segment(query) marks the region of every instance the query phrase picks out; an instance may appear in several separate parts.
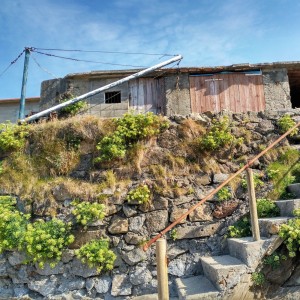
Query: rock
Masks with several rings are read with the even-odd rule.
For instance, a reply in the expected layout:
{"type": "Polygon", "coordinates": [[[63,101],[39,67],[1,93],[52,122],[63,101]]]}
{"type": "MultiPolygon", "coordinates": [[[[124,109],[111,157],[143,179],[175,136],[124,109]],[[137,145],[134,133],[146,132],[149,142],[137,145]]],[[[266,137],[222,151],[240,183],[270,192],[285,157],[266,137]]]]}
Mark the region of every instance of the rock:
{"type": "MultiPolygon", "coordinates": [[[[170,222],[173,222],[183,215],[185,213],[189,210],[187,209],[183,209],[175,207],[174,208],[171,213],[170,218],[170,222]]],[[[186,217],[179,223],[180,224],[185,223],[186,221],[186,217]]]]}
{"type": "Polygon", "coordinates": [[[26,259],[26,255],[23,253],[16,251],[14,252],[12,252],[12,254],[8,256],[8,260],[10,264],[10,265],[14,266],[22,264],[26,259]]]}
{"type": "Polygon", "coordinates": [[[126,233],[128,232],[128,219],[125,219],[118,216],[114,216],[111,220],[110,225],[108,228],[109,233],[113,234],[117,234],[126,233]]]}
{"type": "MultiPolygon", "coordinates": [[[[133,287],[133,295],[143,295],[141,296],[132,298],[135,300],[154,300],[158,299],[157,296],[157,288],[158,284],[156,279],[153,279],[149,282],[136,286],[133,287]]],[[[169,298],[172,299],[176,299],[174,298],[169,298]]]]}
{"type": "Polygon", "coordinates": [[[0,299],[7,300],[7,299],[11,299],[11,298],[14,294],[14,290],[11,288],[1,288],[0,286],[0,299]]]}
{"type": "Polygon", "coordinates": [[[238,206],[238,201],[234,200],[228,200],[230,201],[225,201],[220,204],[216,206],[215,210],[214,210],[212,215],[216,218],[221,219],[219,218],[224,218],[231,215],[236,209],[238,206]]]}
{"type": "Polygon", "coordinates": [[[146,214],[146,226],[148,230],[151,234],[159,231],[164,229],[167,226],[168,222],[168,211],[166,210],[162,210],[164,211],[157,211],[151,212],[146,214]]]}
{"type": "Polygon", "coordinates": [[[125,238],[126,243],[134,245],[136,245],[142,242],[144,238],[138,234],[137,233],[129,232],[125,235],[124,239],[125,238]]]}
{"type": "Polygon", "coordinates": [[[218,230],[221,225],[221,222],[217,222],[212,224],[206,225],[195,225],[183,227],[178,227],[177,230],[177,239],[191,239],[199,237],[207,237],[212,235],[218,230]]]}
{"type": "Polygon", "coordinates": [[[295,269],[292,275],[284,285],[285,286],[300,286],[300,263],[295,269]]]}
{"type": "Polygon", "coordinates": [[[189,218],[191,222],[202,221],[210,221],[213,219],[212,215],[212,211],[209,204],[205,203],[198,207],[192,212],[189,214],[189,218]]]}
{"type": "Polygon", "coordinates": [[[117,205],[109,204],[106,208],[106,216],[109,216],[115,214],[120,210],[121,210],[121,207],[115,206],[117,205]]]}
{"type": "Polygon", "coordinates": [[[132,207],[128,205],[123,205],[123,211],[126,217],[130,218],[131,217],[132,217],[137,214],[137,210],[132,207]]]}
{"type": "MultiPolygon", "coordinates": [[[[10,271],[8,275],[11,277],[14,284],[19,284],[28,283],[30,280],[28,274],[29,271],[28,270],[27,266],[22,265],[18,270],[10,269],[12,272],[11,274],[10,271]]],[[[30,271],[31,273],[31,270],[30,271]]]]}
{"type": "Polygon", "coordinates": [[[7,263],[5,259],[1,259],[0,262],[0,277],[5,277],[7,274],[7,263]]]}
{"type": "Polygon", "coordinates": [[[71,261],[74,258],[75,254],[74,250],[68,249],[64,249],[62,252],[62,256],[61,260],[63,263],[67,263],[71,261]]]}
{"type": "Polygon", "coordinates": [[[70,249],[77,249],[81,247],[83,245],[91,241],[91,240],[98,239],[104,236],[105,235],[105,231],[101,229],[94,230],[90,230],[90,229],[86,231],[84,231],[84,230],[72,232],[75,238],[74,242],[71,244],[69,246],[70,249]]]}
{"type": "Polygon", "coordinates": [[[63,263],[62,262],[58,262],[58,264],[53,268],[52,269],[48,263],[45,263],[45,265],[43,269],[40,268],[37,263],[35,264],[36,270],[37,273],[44,276],[54,275],[61,274],[65,273],[65,268],[63,263]]]}
{"type": "Polygon", "coordinates": [[[146,284],[152,280],[152,276],[150,271],[144,266],[137,266],[130,272],[129,277],[130,282],[134,285],[146,284]]]}
{"type": "Polygon", "coordinates": [[[173,200],[173,204],[177,206],[182,204],[189,203],[194,199],[194,196],[190,195],[188,196],[181,196],[173,200]]]}
{"type": "Polygon", "coordinates": [[[168,255],[168,259],[172,260],[178,256],[188,251],[181,248],[176,246],[177,245],[172,245],[172,246],[168,248],[167,255],[168,255]]]}
{"type": "Polygon", "coordinates": [[[84,264],[79,260],[76,257],[74,260],[69,263],[69,273],[73,275],[82,277],[86,278],[97,275],[100,273],[95,269],[97,268],[90,268],[85,264],[84,264]]]}
{"type": "Polygon", "coordinates": [[[195,183],[198,185],[205,185],[203,186],[211,184],[211,176],[210,176],[207,174],[202,174],[204,175],[200,175],[195,178],[195,183]]]}
{"type": "Polygon", "coordinates": [[[40,294],[45,297],[55,292],[57,286],[58,280],[56,277],[52,277],[50,278],[44,278],[39,280],[35,280],[33,279],[28,283],[28,287],[29,289],[37,292],[40,294]]]}
{"type": "Polygon", "coordinates": [[[107,276],[103,276],[99,278],[94,278],[94,286],[97,292],[98,293],[103,294],[101,293],[106,293],[108,292],[110,287],[112,283],[112,281],[111,277],[107,276]]]}
{"type": "Polygon", "coordinates": [[[113,278],[112,282],[112,286],[111,295],[114,296],[124,296],[131,295],[132,288],[132,284],[130,283],[127,275],[115,275],[113,278]]]}
{"type": "Polygon", "coordinates": [[[168,266],[168,273],[172,275],[177,276],[179,277],[184,276],[185,272],[185,259],[182,258],[182,256],[171,261],[168,266]]]}
{"type": "Polygon", "coordinates": [[[214,174],[213,178],[213,182],[219,184],[217,183],[222,183],[229,178],[229,174],[217,173],[218,174],[214,174]]]}
{"type": "Polygon", "coordinates": [[[162,197],[160,197],[153,199],[151,202],[145,203],[141,205],[139,205],[139,210],[141,210],[143,212],[147,212],[157,210],[163,210],[168,208],[168,201],[166,198],[162,197]]]}
{"type": "Polygon", "coordinates": [[[15,297],[20,298],[23,296],[24,296],[28,295],[29,291],[29,289],[23,286],[18,286],[13,288],[14,294],[15,297]]]}
{"type": "Polygon", "coordinates": [[[56,201],[63,201],[67,200],[72,199],[72,196],[67,188],[64,183],[62,183],[56,186],[52,189],[52,193],[56,201]]]}
{"type": "Polygon", "coordinates": [[[124,253],[122,254],[122,258],[128,265],[132,266],[146,259],[147,258],[146,254],[143,250],[139,248],[135,248],[135,249],[129,252],[124,253]]]}
{"type": "Polygon", "coordinates": [[[143,230],[144,223],[146,218],[145,215],[141,215],[139,216],[133,217],[129,219],[129,231],[131,231],[137,233],[141,232],[142,228],[143,230]]]}
{"type": "Polygon", "coordinates": [[[85,280],[81,278],[78,278],[74,279],[67,279],[63,280],[61,284],[59,286],[57,290],[62,293],[75,290],[81,289],[85,287],[85,280]]]}

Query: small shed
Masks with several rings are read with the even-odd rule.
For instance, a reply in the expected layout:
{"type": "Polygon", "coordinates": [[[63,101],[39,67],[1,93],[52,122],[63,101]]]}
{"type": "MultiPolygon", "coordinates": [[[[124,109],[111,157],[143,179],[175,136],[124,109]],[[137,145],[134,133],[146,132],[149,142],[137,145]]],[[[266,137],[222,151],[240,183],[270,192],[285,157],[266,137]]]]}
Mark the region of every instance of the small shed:
{"type": "MultiPolygon", "coordinates": [[[[205,67],[187,67],[158,70],[141,78],[135,79],[93,96],[88,99],[89,107],[87,113],[94,114],[104,117],[117,117],[131,110],[139,112],[150,112],[167,115],[178,114],[186,115],[191,113],[218,112],[225,109],[237,113],[250,111],[257,112],[267,110],[281,110],[300,107],[300,62],[277,62],[275,63],[247,64],[238,64],[227,66],[205,67]]],[[[62,95],[67,92],[76,96],[81,95],[135,73],[141,70],[118,70],[114,71],[98,71],[70,74],[60,79],[50,80],[42,82],[41,93],[41,110],[57,104],[62,95]]]]}

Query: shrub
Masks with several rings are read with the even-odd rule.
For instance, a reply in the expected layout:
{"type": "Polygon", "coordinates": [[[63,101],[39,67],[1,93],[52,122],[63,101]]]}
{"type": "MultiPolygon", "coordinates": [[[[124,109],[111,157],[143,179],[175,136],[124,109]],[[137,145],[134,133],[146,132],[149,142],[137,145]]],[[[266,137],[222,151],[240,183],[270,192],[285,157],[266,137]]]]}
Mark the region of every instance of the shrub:
{"type": "Polygon", "coordinates": [[[266,257],[265,258],[263,262],[265,265],[269,265],[273,268],[271,269],[275,269],[279,267],[281,263],[281,261],[285,260],[288,258],[285,255],[279,254],[275,252],[271,255],[266,257]]]}
{"type": "Polygon", "coordinates": [[[258,199],[257,202],[257,207],[258,217],[260,218],[275,217],[280,215],[280,210],[274,202],[266,199],[258,199]]]}
{"type": "Polygon", "coordinates": [[[28,125],[24,124],[20,125],[12,124],[8,122],[9,123],[4,123],[0,124],[0,149],[2,152],[13,151],[19,150],[24,147],[26,139],[29,133],[28,129],[28,125]]]}
{"type": "Polygon", "coordinates": [[[259,272],[254,272],[253,274],[252,272],[251,279],[252,280],[254,285],[259,286],[263,285],[265,282],[265,277],[263,273],[259,272]]]}
{"type": "Polygon", "coordinates": [[[16,204],[17,202],[15,197],[9,196],[0,196],[0,209],[7,209],[12,210],[16,204]]]}
{"type": "Polygon", "coordinates": [[[251,227],[250,220],[248,216],[246,216],[241,219],[237,221],[234,225],[228,227],[228,236],[234,238],[248,237],[251,236],[251,227]]]}
{"type": "Polygon", "coordinates": [[[72,210],[72,214],[76,217],[76,222],[82,225],[86,228],[90,224],[98,220],[102,220],[105,216],[105,205],[94,202],[95,203],[85,202],[80,202],[80,200],[75,200],[70,203],[75,208],[72,210]]]}
{"type": "Polygon", "coordinates": [[[219,121],[215,120],[211,121],[213,122],[212,126],[207,134],[206,134],[201,138],[200,139],[200,148],[204,150],[216,150],[228,145],[235,143],[240,143],[244,140],[242,138],[238,139],[237,139],[231,134],[229,126],[230,125],[229,118],[227,117],[223,117],[223,119],[219,121]]]}
{"type": "MultiPolygon", "coordinates": [[[[74,116],[83,109],[87,107],[87,102],[82,100],[79,101],[62,108],[60,111],[61,113],[66,115],[69,116],[74,116]]],[[[70,94],[64,99],[60,100],[61,103],[65,102],[73,98],[75,98],[75,96],[71,94],[70,94]]]]}
{"type": "Polygon", "coordinates": [[[225,201],[231,199],[232,195],[231,191],[229,187],[224,187],[220,189],[217,193],[217,197],[220,202],[225,201]]]}
{"type": "Polygon", "coordinates": [[[28,222],[30,216],[14,210],[13,205],[12,207],[11,199],[6,198],[4,201],[4,205],[0,204],[0,253],[6,250],[16,250],[16,249],[20,250],[23,248],[25,235],[28,222]]]}
{"type": "MultiPolygon", "coordinates": [[[[254,187],[257,188],[263,187],[264,183],[261,179],[262,175],[260,174],[254,173],[253,176],[254,187]]],[[[248,185],[247,186],[247,181],[244,177],[242,180],[241,178],[241,184],[242,188],[247,189],[248,185]]]]}
{"type": "MultiPolygon", "coordinates": [[[[289,116],[288,114],[283,116],[278,120],[278,124],[280,132],[283,133],[287,132],[290,129],[295,125],[296,125],[296,122],[292,119],[290,115],[289,116]]],[[[295,128],[290,134],[290,136],[294,136],[294,135],[298,134],[298,128],[295,128]]]]}
{"type": "Polygon", "coordinates": [[[285,224],[281,225],[279,232],[279,236],[283,238],[289,252],[289,256],[291,257],[295,257],[300,248],[300,209],[298,209],[294,211],[295,219],[290,219],[287,224],[285,224]]]}
{"type": "Polygon", "coordinates": [[[113,266],[116,256],[112,250],[109,250],[109,243],[107,239],[100,239],[98,240],[93,240],[83,246],[75,252],[76,256],[84,263],[88,264],[89,268],[96,267],[98,272],[112,270],[113,266]]]}
{"type": "Polygon", "coordinates": [[[174,241],[178,239],[178,234],[177,229],[172,229],[170,232],[170,238],[174,241]]]}
{"type": "Polygon", "coordinates": [[[62,221],[55,218],[46,222],[42,220],[38,220],[31,224],[27,224],[27,231],[25,235],[25,239],[26,251],[28,255],[29,255],[33,262],[37,262],[40,268],[44,268],[44,263],[50,261],[50,266],[53,267],[56,265],[61,258],[63,249],[74,241],[74,236],[70,234],[71,227],[71,223],[65,223],[62,221]]]}
{"type": "Polygon", "coordinates": [[[141,204],[148,203],[150,199],[150,191],[147,185],[141,185],[136,188],[132,190],[128,193],[127,198],[128,202],[135,201],[133,202],[138,202],[138,204],[141,204]]]}
{"type": "Polygon", "coordinates": [[[129,149],[140,140],[144,140],[158,134],[162,130],[168,127],[168,123],[165,121],[161,121],[161,119],[157,116],[152,113],[141,114],[137,114],[127,113],[122,118],[113,120],[117,129],[113,133],[105,137],[98,143],[97,148],[100,152],[100,156],[94,160],[97,162],[109,161],[118,158],[124,158],[127,150],[129,149]]]}

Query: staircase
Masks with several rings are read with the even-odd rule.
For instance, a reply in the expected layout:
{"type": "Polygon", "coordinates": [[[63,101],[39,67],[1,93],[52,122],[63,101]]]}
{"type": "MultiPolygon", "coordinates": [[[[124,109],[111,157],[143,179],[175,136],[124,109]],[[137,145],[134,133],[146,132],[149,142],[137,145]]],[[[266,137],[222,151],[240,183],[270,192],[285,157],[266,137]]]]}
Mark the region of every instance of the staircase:
{"type": "Polygon", "coordinates": [[[277,235],[280,225],[287,222],[290,218],[293,218],[292,210],[300,208],[300,184],[296,183],[288,186],[288,191],[296,196],[298,199],[276,201],[276,205],[280,208],[280,217],[259,219],[260,233],[262,237],[260,241],[253,241],[252,237],[240,238],[232,238],[228,239],[229,255],[206,257],[202,257],[201,261],[203,269],[203,275],[186,278],[180,278],[176,279],[176,284],[179,300],[200,300],[233,299],[243,299],[241,293],[248,292],[251,273],[253,273],[264,256],[272,254],[282,243],[282,239],[277,235]]]}

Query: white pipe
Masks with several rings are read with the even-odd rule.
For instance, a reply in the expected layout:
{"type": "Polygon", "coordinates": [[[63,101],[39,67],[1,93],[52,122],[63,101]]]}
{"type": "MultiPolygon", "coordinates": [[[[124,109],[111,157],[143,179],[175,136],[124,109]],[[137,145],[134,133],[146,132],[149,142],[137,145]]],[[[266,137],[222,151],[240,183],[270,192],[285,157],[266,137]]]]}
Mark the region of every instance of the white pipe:
{"type": "Polygon", "coordinates": [[[172,63],[182,59],[183,57],[180,55],[178,55],[173,58],[163,62],[131,75],[119,80],[87,93],[59,104],[43,111],[21,120],[21,122],[29,122],[39,118],[48,114],[51,112],[59,110],[64,107],[77,102],[81,100],[92,96],[101,92],[109,89],[116,86],[128,81],[139,77],[151,72],[151,71],[155,70],[172,63]]]}

